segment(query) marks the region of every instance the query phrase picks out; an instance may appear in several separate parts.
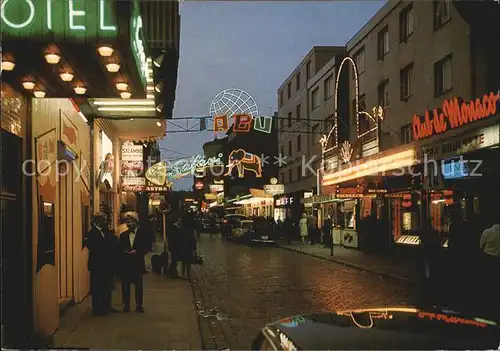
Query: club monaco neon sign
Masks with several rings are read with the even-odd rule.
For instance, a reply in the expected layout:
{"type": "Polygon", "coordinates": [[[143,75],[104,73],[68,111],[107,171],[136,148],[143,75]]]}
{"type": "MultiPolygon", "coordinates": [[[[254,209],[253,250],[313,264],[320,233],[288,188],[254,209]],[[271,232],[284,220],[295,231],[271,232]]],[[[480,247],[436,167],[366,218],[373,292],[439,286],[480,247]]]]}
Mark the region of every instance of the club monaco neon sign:
{"type": "Polygon", "coordinates": [[[413,135],[414,139],[418,140],[444,133],[449,129],[455,129],[481,119],[496,115],[498,110],[499,94],[495,94],[492,92],[481,97],[469,102],[463,101],[458,98],[443,101],[442,109],[435,108],[432,112],[426,111],[423,117],[415,114],[412,121],[413,135]]]}
{"type": "Polygon", "coordinates": [[[114,2],[107,0],[87,0],[83,1],[67,0],[63,1],[47,0],[3,0],[1,4],[0,13],[2,25],[2,32],[7,32],[11,35],[16,36],[27,36],[51,34],[56,34],[59,36],[81,36],[87,34],[94,33],[98,37],[108,37],[117,35],[116,17],[112,6],[114,2]]]}

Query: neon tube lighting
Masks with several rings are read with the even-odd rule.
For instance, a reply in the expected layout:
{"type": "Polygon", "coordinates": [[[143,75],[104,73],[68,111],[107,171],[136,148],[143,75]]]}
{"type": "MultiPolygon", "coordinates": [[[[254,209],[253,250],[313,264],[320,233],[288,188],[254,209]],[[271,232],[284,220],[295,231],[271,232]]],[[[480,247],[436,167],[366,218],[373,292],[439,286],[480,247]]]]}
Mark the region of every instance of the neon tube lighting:
{"type": "Polygon", "coordinates": [[[364,163],[334,173],[328,174],[324,176],[323,184],[324,186],[336,184],[366,176],[413,165],[414,163],[414,150],[407,150],[409,151],[404,151],[397,154],[384,157],[380,159],[371,160],[364,163]]]}
{"type": "Polygon", "coordinates": [[[154,106],[154,101],[144,100],[140,100],[136,101],[94,101],[93,104],[96,105],[122,106],[127,105],[127,106],[138,105],[147,105],[154,106]]]}
{"type": "Polygon", "coordinates": [[[99,106],[98,111],[111,111],[116,112],[135,111],[155,111],[155,108],[153,107],[100,107],[99,106]]]}

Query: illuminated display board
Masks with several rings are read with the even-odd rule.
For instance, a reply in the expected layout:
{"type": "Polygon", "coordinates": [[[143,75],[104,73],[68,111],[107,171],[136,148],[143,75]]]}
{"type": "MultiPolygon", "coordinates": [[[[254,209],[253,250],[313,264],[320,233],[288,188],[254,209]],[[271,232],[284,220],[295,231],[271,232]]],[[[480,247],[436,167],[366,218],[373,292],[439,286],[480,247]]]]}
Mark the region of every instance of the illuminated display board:
{"type": "Polygon", "coordinates": [[[116,5],[116,0],[3,0],[1,4],[1,16],[2,35],[20,38],[35,38],[42,41],[56,42],[69,41],[82,41],[97,38],[115,39],[118,35],[116,5]]]}

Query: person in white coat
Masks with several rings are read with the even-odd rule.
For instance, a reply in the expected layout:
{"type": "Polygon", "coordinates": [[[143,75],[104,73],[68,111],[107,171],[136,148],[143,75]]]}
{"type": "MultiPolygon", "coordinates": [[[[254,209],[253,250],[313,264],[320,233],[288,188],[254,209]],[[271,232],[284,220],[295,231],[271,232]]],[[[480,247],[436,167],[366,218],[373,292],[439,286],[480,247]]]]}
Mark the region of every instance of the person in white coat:
{"type": "Polygon", "coordinates": [[[307,217],[305,213],[304,214],[303,212],[302,217],[299,222],[300,236],[302,241],[302,245],[306,243],[306,238],[308,235],[308,228],[307,217]]]}

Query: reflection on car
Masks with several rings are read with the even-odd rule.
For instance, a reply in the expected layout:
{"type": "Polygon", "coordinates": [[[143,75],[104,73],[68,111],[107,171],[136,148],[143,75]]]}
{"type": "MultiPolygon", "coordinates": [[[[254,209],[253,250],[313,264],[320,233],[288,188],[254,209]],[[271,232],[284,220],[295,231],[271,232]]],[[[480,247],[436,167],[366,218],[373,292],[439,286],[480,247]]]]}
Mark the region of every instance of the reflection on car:
{"type": "Polygon", "coordinates": [[[251,346],[251,350],[293,350],[306,349],[310,350],[359,349],[402,350],[447,349],[498,349],[500,344],[500,327],[498,322],[470,315],[464,315],[457,312],[444,309],[434,308],[419,309],[412,307],[390,307],[369,309],[341,311],[330,313],[320,313],[289,317],[267,325],[261,330],[251,346]]]}

